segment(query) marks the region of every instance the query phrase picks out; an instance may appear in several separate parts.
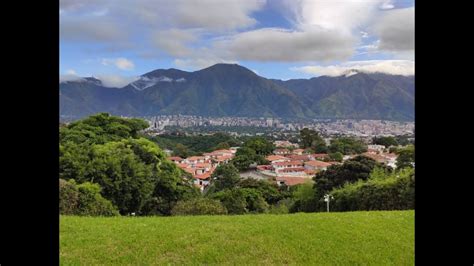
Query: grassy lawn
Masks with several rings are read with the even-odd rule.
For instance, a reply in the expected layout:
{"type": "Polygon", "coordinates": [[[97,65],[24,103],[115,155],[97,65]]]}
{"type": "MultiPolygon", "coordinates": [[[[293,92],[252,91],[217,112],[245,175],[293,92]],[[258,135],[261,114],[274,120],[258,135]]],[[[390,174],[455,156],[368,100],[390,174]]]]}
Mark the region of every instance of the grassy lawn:
{"type": "Polygon", "coordinates": [[[129,264],[152,265],[163,264],[223,264],[244,265],[281,264],[302,265],[414,265],[414,211],[373,211],[369,212],[325,213],[303,213],[284,215],[203,216],[171,217],[127,217],[105,218],[60,216],[60,261],[62,265],[129,264]]]}

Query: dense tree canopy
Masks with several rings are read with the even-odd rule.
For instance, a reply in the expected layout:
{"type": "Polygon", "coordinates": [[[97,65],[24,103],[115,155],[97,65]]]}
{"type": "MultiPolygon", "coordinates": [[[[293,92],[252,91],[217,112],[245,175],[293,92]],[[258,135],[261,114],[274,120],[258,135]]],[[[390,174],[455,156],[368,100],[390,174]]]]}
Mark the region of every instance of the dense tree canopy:
{"type": "Polygon", "coordinates": [[[375,137],[372,139],[372,143],[374,144],[381,145],[385,146],[387,148],[391,146],[398,146],[398,143],[395,137],[389,136],[382,136],[380,137],[375,137]]]}
{"type": "Polygon", "coordinates": [[[268,155],[272,153],[274,149],[274,147],[273,143],[262,137],[252,137],[243,144],[243,147],[246,147],[251,149],[254,150],[257,155],[261,155],[264,156],[268,155]]]}
{"type": "Polygon", "coordinates": [[[244,146],[238,149],[234,157],[231,162],[239,171],[244,171],[248,169],[249,169],[250,165],[251,165],[255,163],[260,165],[264,164],[268,164],[268,162],[263,155],[261,155],[257,154],[255,150],[249,147],[244,146]]]}
{"type": "Polygon", "coordinates": [[[196,190],[191,184],[189,180],[183,179],[184,173],[173,163],[167,160],[163,151],[154,143],[146,139],[139,137],[139,131],[146,127],[146,122],[138,119],[127,119],[110,116],[106,114],[99,114],[75,122],[60,129],[60,178],[73,179],[80,183],[89,182],[100,185],[102,195],[113,203],[119,210],[122,215],[133,212],[141,214],[153,213],[164,214],[169,214],[174,204],[188,194],[197,194],[196,190]]]}
{"type": "Polygon", "coordinates": [[[218,166],[211,176],[212,179],[213,177],[213,191],[219,191],[232,188],[237,185],[237,184],[240,180],[239,172],[237,168],[232,164],[225,164],[218,166]]]}
{"type": "Polygon", "coordinates": [[[300,137],[301,141],[300,143],[300,147],[304,149],[309,148],[311,148],[314,152],[319,153],[326,153],[327,151],[327,147],[326,143],[323,139],[319,134],[319,133],[313,130],[307,129],[309,128],[305,128],[300,131],[300,137]]]}
{"type": "Polygon", "coordinates": [[[334,153],[338,152],[345,155],[350,154],[359,154],[367,151],[367,145],[363,142],[360,140],[350,137],[339,137],[341,138],[336,138],[331,140],[331,143],[329,147],[329,152],[334,153]]]}
{"type": "Polygon", "coordinates": [[[397,152],[398,155],[396,164],[398,169],[399,168],[412,167],[414,166],[415,158],[415,150],[414,145],[409,145],[403,149],[399,149],[397,152]]]}
{"type": "Polygon", "coordinates": [[[109,201],[102,197],[100,193],[101,187],[97,184],[86,182],[78,185],[73,179],[67,181],[59,178],[59,192],[60,196],[59,198],[60,214],[69,215],[94,216],[112,216],[119,215],[117,208],[109,201]]]}
{"type": "Polygon", "coordinates": [[[314,177],[315,184],[314,186],[316,191],[317,199],[322,197],[333,189],[339,187],[343,185],[347,182],[354,182],[358,180],[367,180],[374,167],[378,165],[376,161],[370,158],[363,156],[358,156],[354,158],[346,161],[341,165],[334,165],[330,166],[327,170],[317,173],[314,177]]]}

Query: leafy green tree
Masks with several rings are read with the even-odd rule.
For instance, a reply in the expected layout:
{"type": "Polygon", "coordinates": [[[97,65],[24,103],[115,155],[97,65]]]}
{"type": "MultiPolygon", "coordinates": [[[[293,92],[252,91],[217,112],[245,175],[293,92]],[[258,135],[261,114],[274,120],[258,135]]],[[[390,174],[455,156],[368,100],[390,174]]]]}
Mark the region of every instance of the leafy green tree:
{"type": "Polygon", "coordinates": [[[214,200],[207,198],[202,198],[194,198],[187,200],[180,201],[172,208],[171,214],[175,216],[178,215],[220,215],[227,214],[227,210],[220,201],[214,200]]]}
{"type": "Polygon", "coordinates": [[[343,160],[343,154],[339,152],[334,152],[336,153],[329,153],[328,156],[329,154],[329,159],[332,161],[342,162],[343,160]]]}
{"type": "Polygon", "coordinates": [[[75,179],[79,183],[90,182],[99,184],[102,188],[102,195],[119,208],[120,213],[125,214],[133,212],[143,215],[154,214],[169,215],[174,204],[178,201],[197,196],[199,192],[192,184],[188,176],[172,162],[167,160],[165,155],[155,143],[143,138],[139,138],[140,131],[147,127],[147,123],[139,119],[125,119],[104,114],[98,114],[60,128],[60,178],[67,179],[75,179]]]}
{"type": "Polygon", "coordinates": [[[301,140],[300,145],[302,149],[311,148],[314,152],[319,153],[326,153],[327,151],[327,147],[326,143],[323,139],[319,134],[319,133],[313,130],[307,129],[309,128],[305,128],[300,131],[300,138],[301,140]]]}
{"type": "Polygon", "coordinates": [[[279,191],[277,185],[266,180],[259,180],[251,178],[247,178],[245,179],[241,179],[239,183],[238,182],[238,187],[243,188],[249,188],[257,190],[262,196],[268,204],[276,204],[276,203],[284,198],[284,194],[279,191]]]}
{"type": "Polygon", "coordinates": [[[74,215],[79,201],[79,192],[77,188],[76,184],[73,179],[67,181],[63,179],[59,179],[59,206],[60,214],[67,215],[74,215]]]}
{"type": "MultiPolygon", "coordinates": [[[[150,198],[154,189],[156,178],[153,173],[156,173],[156,164],[148,164],[142,161],[138,155],[134,153],[131,147],[136,140],[129,139],[116,142],[108,142],[102,145],[97,145],[93,147],[93,158],[89,163],[88,172],[86,175],[86,180],[98,183],[102,186],[104,196],[112,201],[113,204],[117,206],[122,214],[127,214],[133,212],[139,212],[145,201],[150,198]]],[[[160,155],[155,154],[156,158],[160,155]]],[[[164,155],[159,156],[164,158],[164,155]]]]}
{"type": "Polygon", "coordinates": [[[218,144],[214,149],[215,150],[225,149],[229,149],[230,147],[229,143],[227,142],[222,142],[218,144]]]}
{"type": "Polygon", "coordinates": [[[382,136],[380,137],[373,137],[372,142],[374,144],[378,145],[382,145],[386,147],[387,148],[391,146],[398,146],[398,143],[395,137],[389,136],[382,136]]]}
{"type": "Polygon", "coordinates": [[[268,155],[272,153],[274,149],[274,147],[273,143],[269,141],[262,137],[252,137],[243,144],[243,147],[246,147],[251,149],[254,150],[257,155],[261,155],[264,156],[268,155]]]}
{"type": "Polygon", "coordinates": [[[265,157],[256,153],[256,151],[251,148],[247,147],[242,147],[237,150],[235,157],[231,160],[231,163],[240,171],[244,171],[249,169],[250,165],[256,163],[261,165],[270,163],[265,159],[265,157]]]}
{"type": "Polygon", "coordinates": [[[344,154],[359,154],[367,151],[367,145],[360,140],[350,137],[339,137],[341,138],[336,138],[331,140],[331,144],[329,147],[329,152],[334,153],[338,152],[344,154]]]}
{"type": "Polygon", "coordinates": [[[124,138],[138,138],[138,133],[142,130],[147,128],[149,124],[145,121],[140,119],[128,119],[112,116],[106,113],[100,113],[74,122],[65,127],[60,127],[60,143],[71,141],[77,144],[83,143],[92,144],[102,144],[109,141],[117,141],[124,138]]]}
{"type": "Polygon", "coordinates": [[[393,172],[386,172],[376,167],[371,175],[371,178],[365,181],[361,180],[354,183],[348,183],[341,187],[333,190],[331,194],[334,198],[331,202],[331,209],[337,211],[379,210],[395,210],[414,209],[415,189],[415,177],[413,168],[406,168],[393,172]]]}
{"type": "Polygon", "coordinates": [[[192,186],[192,182],[191,178],[182,178],[189,175],[180,169],[172,162],[167,160],[160,163],[157,174],[157,181],[152,196],[145,204],[142,210],[142,214],[153,215],[170,215],[173,207],[180,200],[186,200],[201,196],[200,192],[196,187],[192,186]]]}
{"type": "Polygon", "coordinates": [[[77,209],[77,215],[95,216],[116,216],[120,214],[117,209],[111,202],[101,196],[100,192],[101,190],[100,185],[88,182],[80,184],[76,186],[79,192],[79,197],[77,209]]]}
{"type": "Polygon", "coordinates": [[[315,182],[314,186],[315,194],[315,198],[317,201],[318,210],[324,208],[323,196],[336,188],[340,187],[346,183],[352,183],[361,180],[367,180],[375,167],[378,166],[382,167],[373,159],[363,156],[358,156],[354,158],[346,161],[341,165],[332,165],[325,171],[317,173],[313,178],[315,182]]]}
{"type": "Polygon", "coordinates": [[[175,145],[174,152],[173,151],[174,156],[179,156],[183,158],[184,158],[188,157],[190,153],[187,147],[184,145],[180,143],[179,143],[175,145]]]}
{"type": "Polygon", "coordinates": [[[240,177],[238,169],[232,164],[223,164],[218,166],[211,176],[212,179],[213,177],[213,187],[214,191],[220,191],[225,189],[229,189],[234,187],[239,183],[240,179],[240,177]]]}
{"type": "Polygon", "coordinates": [[[293,198],[294,202],[290,209],[290,212],[297,212],[301,211],[308,212],[315,211],[315,198],[313,186],[314,185],[309,182],[307,183],[301,184],[294,186],[293,191],[293,198]]]}
{"type": "Polygon", "coordinates": [[[226,189],[210,195],[209,197],[213,199],[219,200],[227,210],[229,214],[244,214],[248,212],[247,207],[247,202],[244,193],[239,189],[226,189]]]}
{"type": "Polygon", "coordinates": [[[402,149],[398,150],[398,155],[396,164],[398,168],[413,167],[413,166],[415,162],[415,152],[414,145],[410,145],[402,149]]]}
{"type": "Polygon", "coordinates": [[[98,184],[87,182],[80,184],[78,184],[72,179],[68,181],[61,179],[59,179],[60,184],[59,189],[59,198],[60,214],[65,215],[95,216],[114,216],[119,215],[117,208],[109,201],[102,197],[100,193],[101,189],[98,184]]]}
{"type": "Polygon", "coordinates": [[[226,189],[210,195],[211,198],[219,200],[226,208],[229,214],[261,213],[268,212],[269,206],[262,196],[260,192],[255,189],[247,188],[234,188],[232,189],[226,189]]]}

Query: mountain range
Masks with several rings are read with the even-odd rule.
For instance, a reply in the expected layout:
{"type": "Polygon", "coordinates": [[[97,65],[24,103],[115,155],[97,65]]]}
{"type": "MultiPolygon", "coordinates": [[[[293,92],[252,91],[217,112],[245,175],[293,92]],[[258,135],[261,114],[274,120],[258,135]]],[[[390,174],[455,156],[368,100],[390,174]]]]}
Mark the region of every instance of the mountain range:
{"type": "Polygon", "coordinates": [[[122,88],[111,88],[104,86],[100,80],[91,77],[70,81],[60,82],[60,115],[78,118],[100,112],[108,112],[115,115],[134,116],[145,116],[165,114],[199,115],[206,116],[225,116],[303,118],[366,119],[377,119],[410,121],[414,120],[414,76],[406,76],[377,73],[368,73],[352,70],[340,76],[333,77],[323,76],[307,79],[276,80],[262,77],[250,70],[237,64],[218,64],[193,72],[189,72],[176,69],[160,69],[149,72],[141,76],[135,81],[122,88]]]}

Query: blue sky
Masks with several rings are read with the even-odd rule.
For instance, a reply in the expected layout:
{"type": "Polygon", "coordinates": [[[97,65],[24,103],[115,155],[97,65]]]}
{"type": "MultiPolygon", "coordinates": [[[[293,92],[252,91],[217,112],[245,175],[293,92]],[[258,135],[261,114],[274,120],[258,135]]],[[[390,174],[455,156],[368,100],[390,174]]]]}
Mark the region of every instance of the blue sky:
{"type": "Polygon", "coordinates": [[[359,69],[363,71],[410,75],[414,74],[414,1],[367,0],[165,0],[60,0],[60,79],[71,79],[78,76],[94,76],[107,81],[112,86],[121,86],[147,72],[160,68],[175,68],[191,71],[198,70],[219,63],[238,63],[265,77],[278,79],[307,78],[323,75],[339,75],[350,69],[359,69]]]}

